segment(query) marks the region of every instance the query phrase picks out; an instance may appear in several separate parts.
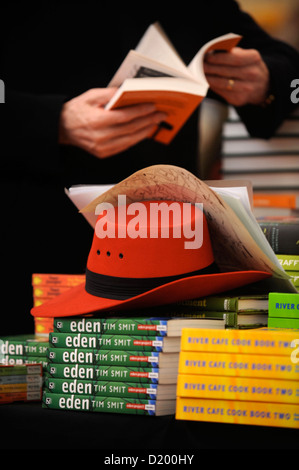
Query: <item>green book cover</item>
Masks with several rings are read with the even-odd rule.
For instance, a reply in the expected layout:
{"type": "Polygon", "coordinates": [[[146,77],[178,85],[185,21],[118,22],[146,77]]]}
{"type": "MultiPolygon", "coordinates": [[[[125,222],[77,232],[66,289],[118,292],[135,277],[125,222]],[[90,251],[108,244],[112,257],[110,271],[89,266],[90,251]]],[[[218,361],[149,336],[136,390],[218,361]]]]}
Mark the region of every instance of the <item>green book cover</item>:
{"type": "Polygon", "coordinates": [[[271,292],[269,295],[269,309],[268,313],[269,317],[290,318],[299,319],[299,293],[290,293],[271,292]]]}
{"type": "Polygon", "coordinates": [[[212,295],[200,299],[188,300],[180,302],[180,305],[192,306],[197,307],[201,310],[224,312],[233,312],[256,311],[268,311],[268,295],[250,295],[246,296],[244,295],[240,296],[220,295],[212,295]]]}
{"type": "Polygon", "coordinates": [[[44,356],[29,356],[31,355],[25,356],[5,355],[1,356],[0,354],[0,364],[5,365],[13,365],[34,364],[41,364],[43,369],[46,367],[48,362],[45,354],[44,356]]]}
{"type": "Polygon", "coordinates": [[[70,348],[66,349],[62,348],[49,348],[47,351],[47,358],[49,363],[77,364],[104,365],[111,365],[151,367],[169,367],[178,364],[179,353],[169,353],[150,351],[109,350],[75,349],[70,348]]]}
{"type": "Polygon", "coordinates": [[[299,287],[299,270],[297,271],[288,271],[288,275],[290,276],[290,279],[294,286],[297,288],[299,287]]]}
{"type": "Polygon", "coordinates": [[[277,257],[279,262],[285,271],[299,271],[299,255],[280,254],[276,254],[277,257]]]}
{"type": "Polygon", "coordinates": [[[150,367],[130,367],[120,366],[100,365],[96,366],[92,365],[78,364],[68,365],[57,363],[49,363],[46,368],[46,372],[50,378],[75,378],[87,380],[98,380],[121,381],[125,381],[145,383],[171,382],[170,381],[176,382],[177,374],[177,368],[176,366],[169,368],[165,374],[158,368],[150,367]]]}
{"type": "Polygon", "coordinates": [[[159,337],[119,335],[72,333],[49,333],[49,343],[51,347],[64,348],[76,348],[97,349],[130,350],[153,351],[180,352],[180,337],[159,337]]]}
{"type": "Polygon", "coordinates": [[[87,395],[57,394],[49,392],[44,392],[42,403],[43,408],[66,410],[72,410],[90,412],[97,412],[146,415],[151,416],[173,414],[175,413],[175,406],[176,400],[161,400],[139,399],[101,396],[95,397],[87,395]]]}
{"type": "Polygon", "coordinates": [[[16,336],[6,336],[0,338],[0,360],[2,355],[29,356],[45,356],[46,351],[49,345],[48,337],[42,337],[34,335],[18,335],[16,336]]]}
{"type": "MultiPolygon", "coordinates": [[[[268,327],[271,328],[276,328],[295,329],[299,329],[299,318],[283,318],[273,317],[269,317],[268,322],[268,327]]],[[[299,339],[299,334],[298,337],[299,339]]]]}
{"type": "Polygon", "coordinates": [[[41,375],[42,373],[42,368],[40,364],[22,364],[18,365],[0,365],[0,377],[10,375],[10,376],[21,375],[41,375]]]}
{"type": "Polygon", "coordinates": [[[260,327],[267,326],[268,317],[268,313],[266,312],[253,311],[249,311],[244,313],[238,312],[227,312],[223,313],[223,317],[225,322],[225,327],[231,329],[247,329],[260,327]]]}
{"type": "Polygon", "coordinates": [[[164,318],[148,318],[144,317],[120,318],[108,318],[88,317],[78,318],[75,317],[71,318],[54,318],[54,332],[67,333],[110,334],[116,335],[117,334],[125,335],[129,334],[146,336],[147,335],[160,336],[158,335],[165,336],[167,333],[167,325],[168,319],[164,318]]]}
{"type": "Polygon", "coordinates": [[[168,385],[154,384],[141,384],[130,382],[123,382],[99,380],[62,379],[46,378],[44,385],[45,390],[57,394],[67,394],[101,396],[107,396],[112,397],[116,396],[120,397],[143,398],[148,398],[152,399],[161,398],[171,398],[175,399],[176,395],[176,383],[168,385]]]}

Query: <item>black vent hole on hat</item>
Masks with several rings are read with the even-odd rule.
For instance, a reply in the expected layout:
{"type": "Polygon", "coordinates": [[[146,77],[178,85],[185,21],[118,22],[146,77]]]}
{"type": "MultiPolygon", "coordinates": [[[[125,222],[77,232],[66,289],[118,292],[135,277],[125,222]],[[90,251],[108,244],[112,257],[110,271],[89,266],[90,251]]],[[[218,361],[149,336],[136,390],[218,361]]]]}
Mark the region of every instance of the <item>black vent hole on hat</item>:
{"type": "Polygon", "coordinates": [[[122,259],[123,259],[124,256],[123,253],[119,253],[119,258],[122,259]]]}
{"type": "Polygon", "coordinates": [[[98,255],[102,254],[101,253],[100,249],[99,251],[98,249],[96,253],[98,254],[96,255],[98,255]]]}
{"type": "Polygon", "coordinates": [[[109,258],[111,254],[110,251],[106,251],[108,252],[106,253],[109,258]]]}

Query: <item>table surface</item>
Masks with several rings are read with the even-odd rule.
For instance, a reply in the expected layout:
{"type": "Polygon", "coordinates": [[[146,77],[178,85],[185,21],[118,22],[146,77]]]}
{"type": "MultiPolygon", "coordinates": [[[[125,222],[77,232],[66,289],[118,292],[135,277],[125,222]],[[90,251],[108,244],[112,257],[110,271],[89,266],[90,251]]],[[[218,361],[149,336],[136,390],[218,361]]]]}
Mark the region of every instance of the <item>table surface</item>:
{"type": "Polygon", "coordinates": [[[107,451],[119,450],[134,451],[167,450],[175,453],[185,450],[201,451],[208,449],[273,449],[277,450],[292,449],[299,449],[299,430],[283,428],[233,424],[198,422],[178,420],[173,415],[158,417],[75,411],[51,410],[42,408],[41,402],[27,403],[16,402],[0,405],[0,419],[2,431],[0,431],[0,449],[95,449],[107,451]]]}

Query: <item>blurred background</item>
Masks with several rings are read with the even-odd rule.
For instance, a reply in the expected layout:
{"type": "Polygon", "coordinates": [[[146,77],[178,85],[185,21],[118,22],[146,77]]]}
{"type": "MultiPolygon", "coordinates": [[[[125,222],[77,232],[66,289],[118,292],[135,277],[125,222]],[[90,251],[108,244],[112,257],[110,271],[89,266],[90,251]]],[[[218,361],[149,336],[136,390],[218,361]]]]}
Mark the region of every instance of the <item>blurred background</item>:
{"type": "Polygon", "coordinates": [[[299,50],[299,0],[238,0],[240,7],[252,15],[259,24],[268,32],[274,36],[287,42],[299,50]]]}

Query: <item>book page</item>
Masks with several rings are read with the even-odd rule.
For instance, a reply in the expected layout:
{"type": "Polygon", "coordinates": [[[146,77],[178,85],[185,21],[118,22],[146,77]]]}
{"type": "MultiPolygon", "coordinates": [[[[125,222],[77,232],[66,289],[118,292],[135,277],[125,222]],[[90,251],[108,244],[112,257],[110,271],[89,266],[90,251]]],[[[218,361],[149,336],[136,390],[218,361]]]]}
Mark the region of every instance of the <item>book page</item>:
{"type": "Polygon", "coordinates": [[[150,71],[146,76],[154,76],[154,71],[156,76],[163,76],[187,78],[193,80],[193,78],[189,72],[186,67],[183,69],[179,70],[176,68],[170,66],[166,63],[160,62],[151,58],[142,55],[134,50],[130,50],[128,54],[111,80],[108,85],[110,87],[115,86],[120,87],[125,80],[131,78],[140,77],[142,73],[142,70],[147,69],[150,71]]]}
{"type": "Polygon", "coordinates": [[[213,39],[205,44],[198,52],[187,67],[191,73],[195,78],[199,80],[201,79],[205,79],[204,69],[203,68],[203,64],[204,56],[207,52],[212,51],[220,50],[227,51],[236,46],[240,40],[242,36],[232,33],[227,34],[213,39]]]}
{"type": "Polygon", "coordinates": [[[148,27],[146,31],[135,49],[139,53],[161,63],[167,64],[169,66],[182,72],[186,71],[186,65],[181,58],[177,52],[174,46],[159,23],[157,22],[148,27]]]}
{"type": "MultiPolygon", "coordinates": [[[[100,195],[104,193],[114,185],[75,185],[71,187],[64,189],[65,193],[70,199],[77,208],[80,211],[93,200],[100,195]]],[[[88,223],[94,228],[97,218],[97,216],[93,213],[85,212],[84,216],[88,223]]]]}

